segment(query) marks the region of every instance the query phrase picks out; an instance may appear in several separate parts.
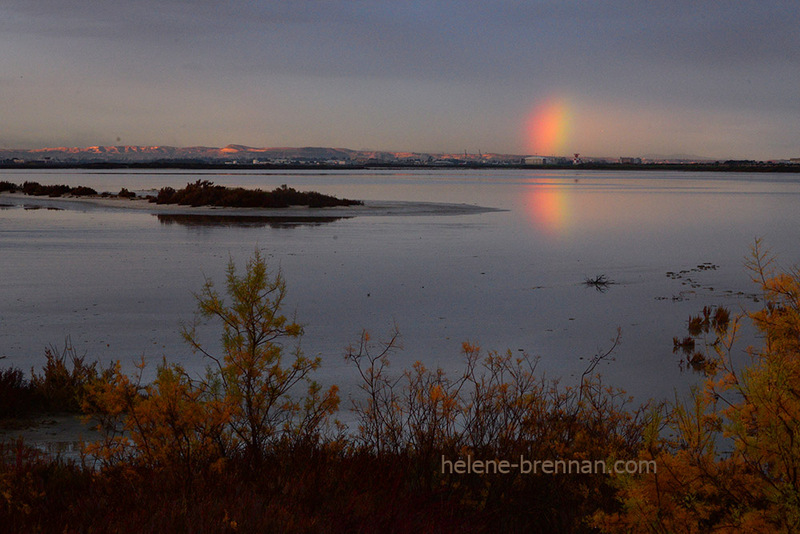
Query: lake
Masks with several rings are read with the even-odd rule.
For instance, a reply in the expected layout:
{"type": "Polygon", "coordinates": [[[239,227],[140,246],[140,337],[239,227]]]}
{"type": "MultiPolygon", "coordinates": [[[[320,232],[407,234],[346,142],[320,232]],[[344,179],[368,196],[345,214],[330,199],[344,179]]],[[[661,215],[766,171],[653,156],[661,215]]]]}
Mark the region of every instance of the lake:
{"type": "MultiPolygon", "coordinates": [[[[354,393],[356,371],[344,362],[344,351],[366,328],[375,339],[386,338],[396,325],[404,347],[393,359],[397,371],[417,360],[458,373],[462,341],[470,341],[488,349],[540,356],[538,371],[576,385],[592,354],[610,347],[618,327],[623,333],[613,361],[599,367],[608,383],[624,388],[638,399],[671,397],[698,379],[680,369],[680,357],[672,353],[672,336],[684,336],[687,319],[707,305],[727,305],[734,311],[753,309],[756,291],[743,264],[756,237],[762,237],[784,267],[800,262],[800,175],[717,173],[426,169],[422,170],[308,171],[2,171],[0,180],[89,186],[100,191],[147,190],[206,179],[223,185],[270,188],[282,185],[363,200],[463,203],[495,208],[499,211],[458,215],[389,215],[296,222],[190,221],[131,211],[81,205],[59,210],[0,207],[0,355],[4,364],[29,369],[43,363],[45,346],[63,346],[67,336],[79,351],[103,362],[119,360],[129,371],[140,357],[157,364],[164,357],[200,374],[206,363],[182,342],[179,331],[195,310],[194,295],[207,277],[222,287],[229,257],[242,267],[257,247],[287,279],[286,312],[305,324],[304,353],[324,358],[316,377],[322,384],[339,384],[345,396],[354,393]],[[614,282],[601,292],[583,282],[601,274],[614,282]]],[[[220,329],[211,324],[202,330],[203,340],[214,346],[220,329]]],[[[755,339],[746,331],[737,355],[755,339]]]]}

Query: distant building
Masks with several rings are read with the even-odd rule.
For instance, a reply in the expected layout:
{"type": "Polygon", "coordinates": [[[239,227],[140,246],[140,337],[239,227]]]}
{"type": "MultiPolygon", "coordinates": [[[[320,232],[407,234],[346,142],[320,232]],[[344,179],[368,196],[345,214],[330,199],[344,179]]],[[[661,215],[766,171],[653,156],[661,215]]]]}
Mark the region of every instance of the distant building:
{"type": "Polygon", "coordinates": [[[529,156],[523,158],[522,162],[526,165],[549,165],[553,166],[558,165],[567,165],[571,162],[568,158],[555,156],[529,156]]]}
{"type": "Polygon", "coordinates": [[[524,164],[529,165],[543,165],[547,164],[547,158],[539,156],[524,157],[524,164]]]}
{"type": "Polygon", "coordinates": [[[800,158],[790,158],[789,161],[790,164],[800,164],[800,158]]]}
{"type": "Polygon", "coordinates": [[[631,157],[620,157],[619,159],[619,163],[622,164],[642,164],[642,160],[641,158],[631,157]]]}

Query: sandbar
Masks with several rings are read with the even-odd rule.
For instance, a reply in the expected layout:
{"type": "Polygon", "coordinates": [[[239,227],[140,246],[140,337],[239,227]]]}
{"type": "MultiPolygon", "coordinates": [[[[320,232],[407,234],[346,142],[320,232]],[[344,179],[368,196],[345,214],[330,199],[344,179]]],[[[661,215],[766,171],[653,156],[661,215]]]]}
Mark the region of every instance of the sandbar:
{"type": "Polygon", "coordinates": [[[462,215],[506,211],[502,209],[467,204],[401,201],[365,201],[363,206],[342,206],[318,208],[310,208],[306,206],[292,206],[285,208],[252,208],[204,206],[196,207],[171,204],[156,204],[140,197],[133,199],[114,197],[45,197],[5,192],[0,194],[0,203],[6,207],[22,206],[28,208],[73,209],[103,209],[137,211],[154,214],[190,214],[208,216],[246,216],[263,217],[278,216],[282,217],[321,218],[339,217],[344,218],[367,216],[423,216],[462,215]]]}

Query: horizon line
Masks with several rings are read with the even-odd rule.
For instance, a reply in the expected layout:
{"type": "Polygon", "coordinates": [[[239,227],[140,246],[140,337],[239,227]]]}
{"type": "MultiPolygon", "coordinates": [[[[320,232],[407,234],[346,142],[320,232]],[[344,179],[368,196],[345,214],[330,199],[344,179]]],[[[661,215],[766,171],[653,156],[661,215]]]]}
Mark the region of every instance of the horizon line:
{"type": "MultiPolygon", "coordinates": [[[[464,156],[470,159],[500,157],[506,158],[515,157],[531,157],[581,159],[608,159],[638,158],[652,160],[719,161],[792,161],[798,159],[791,157],[772,158],[765,160],[755,160],[747,158],[719,158],[689,154],[646,154],[631,156],[586,155],[576,152],[568,155],[525,153],[471,151],[467,148],[463,151],[427,151],[372,149],[368,148],[356,149],[344,147],[317,145],[291,146],[256,146],[232,143],[222,146],[198,145],[185,146],[157,144],[138,144],[128,145],[102,144],[82,146],[49,146],[37,148],[12,148],[0,147],[0,153],[10,153],[14,152],[27,153],[67,151],[77,153],[95,150],[120,149],[137,149],[144,153],[161,149],[176,150],[203,150],[224,152],[219,157],[227,155],[232,156],[240,152],[253,152],[319,150],[342,151],[357,154],[382,153],[394,155],[449,156],[464,156]]],[[[113,150],[107,155],[113,155],[113,150]]]]}

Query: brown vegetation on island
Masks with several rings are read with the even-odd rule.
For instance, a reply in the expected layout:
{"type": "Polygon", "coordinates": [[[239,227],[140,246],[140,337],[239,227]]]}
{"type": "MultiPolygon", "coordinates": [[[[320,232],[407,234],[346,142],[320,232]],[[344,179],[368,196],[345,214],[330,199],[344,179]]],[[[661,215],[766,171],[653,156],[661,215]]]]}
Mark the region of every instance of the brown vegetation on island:
{"type": "Polygon", "coordinates": [[[260,208],[283,208],[291,206],[307,206],[313,208],[341,206],[363,205],[361,201],[338,198],[316,192],[301,192],[287,186],[283,185],[271,191],[264,191],[260,189],[247,189],[239,187],[234,188],[217,185],[207,180],[198,180],[194,183],[187,183],[186,187],[178,190],[169,187],[165,187],[159,190],[157,197],[149,199],[159,204],[171,204],[188,205],[196,207],[203,206],[260,208]]]}
{"type": "MultiPolygon", "coordinates": [[[[162,187],[156,196],[148,196],[148,201],[159,204],[174,204],[198,207],[203,206],[261,208],[284,208],[292,206],[307,206],[311,208],[363,205],[363,201],[343,199],[313,191],[302,191],[283,185],[270,191],[221,186],[207,180],[198,180],[193,183],[187,183],[186,187],[177,190],[171,187],[162,187]]],[[[0,184],[0,192],[20,192],[32,196],[46,196],[54,198],[65,196],[99,196],[96,190],[85,186],[49,185],[26,181],[22,186],[3,180],[0,184]]],[[[136,193],[122,187],[118,194],[104,192],[100,196],[105,198],[112,197],[132,199],[137,197],[136,193]]]]}
{"type": "Polygon", "coordinates": [[[25,181],[22,186],[3,180],[0,184],[0,192],[8,192],[13,193],[18,191],[30,196],[37,196],[60,197],[64,195],[81,196],[90,196],[97,195],[97,191],[88,187],[82,186],[73,187],[66,185],[43,185],[37,182],[25,181]]]}
{"type": "Polygon", "coordinates": [[[198,320],[182,328],[184,337],[209,363],[205,376],[193,377],[181,366],[163,360],[150,384],[121,372],[119,364],[100,370],[67,351],[50,352],[44,373],[28,382],[17,369],[0,374],[0,395],[11,407],[26,392],[49,397],[49,407],[81,408],[92,417],[103,437],[87,446],[81,463],[49,458],[20,442],[6,442],[0,451],[0,524],[14,532],[206,532],[796,532],[800,526],[800,449],[796,438],[800,429],[800,271],[778,271],[756,243],[751,267],[763,292],[762,310],[734,317],[722,308],[708,308],[689,321],[689,338],[675,340],[676,352],[685,354],[687,365],[706,377],[689,402],[635,408],[621,391],[605,386],[593,370],[611,351],[595,356],[578,384],[570,387],[539,375],[534,357],[484,351],[472,343],[463,344],[463,371],[452,375],[419,363],[393,374],[390,364],[399,336],[377,343],[366,333],[345,355],[360,379],[361,393],[350,400],[358,427],[347,431],[335,420],[340,398],[335,386],[325,389],[311,380],[320,360],[307,358],[300,349],[301,326],[280,312],[286,289],[280,272],[271,274],[258,252],[242,274],[230,263],[224,294],[208,281],[198,296],[198,320]],[[739,324],[751,320],[764,336],[764,346],[750,349],[751,365],[736,369],[731,356],[739,324]],[[579,467],[605,465],[609,470],[503,472],[497,460],[523,460],[564,460],[579,467]],[[220,323],[222,351],[218,354],[197,340],[202,318],[220,323]],[[610,467],[620,462],[657,467],[649,472],[616,472],[610,467]],[[481,466],[465,473],[464,465],[481,466]]]}

